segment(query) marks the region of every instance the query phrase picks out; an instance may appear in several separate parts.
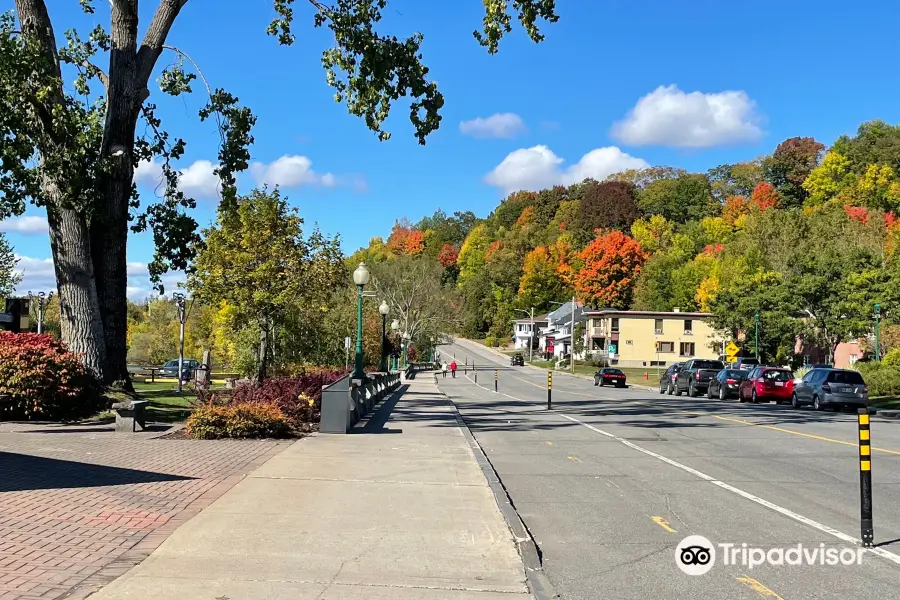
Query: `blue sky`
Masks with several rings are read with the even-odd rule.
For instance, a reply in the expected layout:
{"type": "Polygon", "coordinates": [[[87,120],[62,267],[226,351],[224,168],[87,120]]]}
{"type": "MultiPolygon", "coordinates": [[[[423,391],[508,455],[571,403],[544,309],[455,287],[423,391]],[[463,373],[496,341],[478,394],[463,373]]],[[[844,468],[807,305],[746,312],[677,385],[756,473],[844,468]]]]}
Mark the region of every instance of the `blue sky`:
{"type": "MultiPolygon", "coordinates": [[[[648,163],[700,170],[769,153],[785,137],[810,135],[827,144],[873,117],[897,124],[900,75],[897,71],[898,43],[894,28],[900,8],[888,2],[859,5],[830,1],[730,3],[709,0],[669,1],[558,0],[559,23],[544,27],[546,42],[535,46],[518,28],[502,42],[499,55],[490,56],[470,35],[482,20],[480,1],[433,2],[393,0],[385,13],[384,30],[401,36],[420,31],[425,35],[422,53],[447,101],[441,126],[424,147],[416,143],[404,103],[397,104],[387,127],[394,137],[382,143],[341,105],[334,103],[319,60],[330,41],[327,30],[313,30],[308,3],[297,0],[296,46],[283,48],[264,33],[272,14],[270,0],[220,0],[213,15],[209,3],[190,0],[175,25],[168,42],[191,54],[211,84],[237,94],[259,117],[252,154],[257,165],[240,179],[244,192],[259,182],[279,183],[311,227],[316,222],[328,234],[340,234],[348,254],[376,235],[386,236],[395,219],[405,216],[414,221],[438,208],[488,214],[508,189],[549,185],[648,163]]],[[[151,89],[167,130],[187,140],[185,189],[198,199],[197,219],[204,227],[214,219],[215,189],[206,161],[215,161],[218,136],[213,126],[199,123],[195,113],[204,101],[199,83],[193,97],[173,99],[151,89]]],[[[30,209],[26,219],[0,223],[20,256],[25,278],[20,291],[53,287],[49,245],[40,211],[30,209]]],[[[108,2],[97,0],[95,16],[82,15],[75,0],[49,0],[58,38],[70,26],[87,32],[96,24],[109,25],[108,2]]],[[[129,246],[131,296],[140,298],[150,290],[143,271],[153,252],[150,238],[135,235],[129,246]]],[[[144,165],[138,178],[143,194],[153,194],[153,165],[144,165]]],[[[157,2],[143,0],[141,20],[146,27],[157,2]]],[[[12,9],[12,0],[0,0],[0,10],[12,9]]],[[[176,59],[163,55],[160,68],[176,59]]]]}

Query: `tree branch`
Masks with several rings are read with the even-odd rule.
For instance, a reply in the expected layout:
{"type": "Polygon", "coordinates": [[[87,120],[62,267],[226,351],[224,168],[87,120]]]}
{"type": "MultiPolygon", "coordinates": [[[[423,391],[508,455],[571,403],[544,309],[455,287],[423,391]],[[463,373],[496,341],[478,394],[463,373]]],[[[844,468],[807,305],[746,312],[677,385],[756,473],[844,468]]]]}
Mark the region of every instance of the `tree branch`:
{"type": "Polygon", "coordinates": [[[180,11],[188,0],[161,0],[153,19],[145,35],[138,53],[138,62],[140,70],[140,82],[147,82],[159,56],[171,28],[180,11]]]}
{"type": "Polygon", "coordinates": [[[101,69],[92,63],[88,61],[83,61],[82,66],[99,79],[108,93],[109,90],[109,79],[106,73],[101,69]]]}

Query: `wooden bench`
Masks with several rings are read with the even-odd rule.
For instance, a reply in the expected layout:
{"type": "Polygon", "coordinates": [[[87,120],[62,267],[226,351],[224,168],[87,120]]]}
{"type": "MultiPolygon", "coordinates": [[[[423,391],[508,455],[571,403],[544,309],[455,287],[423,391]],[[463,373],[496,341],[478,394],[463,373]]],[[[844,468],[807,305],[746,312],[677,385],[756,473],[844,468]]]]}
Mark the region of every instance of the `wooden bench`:
{"type": "Polygon", "coordinates": [[[116,413],[116,432],[136,432],[138,425],[142,431],[146,429],[145,412],[148,401],[131,401],[127,402],[113,403],[112,408],[116,413]]]}

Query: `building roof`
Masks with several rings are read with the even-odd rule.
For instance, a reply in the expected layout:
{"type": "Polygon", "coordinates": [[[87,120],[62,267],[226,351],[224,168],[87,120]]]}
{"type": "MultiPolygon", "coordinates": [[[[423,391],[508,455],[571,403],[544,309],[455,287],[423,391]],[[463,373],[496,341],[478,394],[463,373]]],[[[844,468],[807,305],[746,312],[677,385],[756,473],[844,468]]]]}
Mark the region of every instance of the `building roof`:
{"type": "MultiPolygon", "coordinates": [[[[535,316],[533,323],[548,323],[548,314],[544,313],[546,314],[535,316]]],[[[533,321],[529,316],[528,318],[518,319],[514,320],[514,322],[519,323],[530,323],[533,321]]]]}
{"type": "Polygon", "coordinates": [[[714,316],[712,313],[696,312],[668,311],[634,311],[605,308],[597,310],[586,310],[584,314],[589,317],[598,316],[614,316],[637,317],[645,317],[682,318],[686,317],[691,318],[710,318],[714,316]]]}
{"type": "MultiPolygon", "coordinates": [[[[572,301],[568,301],[555,310],[548,314],[548,319],[555,321],[570,319],[573,311],[572,301]]],[[[584,311],[583,304],[576,302],[575,305],[575,317],[576,321],[579,320],[584,311]]]]}

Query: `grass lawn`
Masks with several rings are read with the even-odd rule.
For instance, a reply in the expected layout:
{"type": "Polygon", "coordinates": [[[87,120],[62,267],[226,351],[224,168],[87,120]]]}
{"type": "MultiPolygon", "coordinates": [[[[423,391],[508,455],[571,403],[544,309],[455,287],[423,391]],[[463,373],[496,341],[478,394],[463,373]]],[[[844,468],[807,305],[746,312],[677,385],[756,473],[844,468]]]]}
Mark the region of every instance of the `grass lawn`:
{"type": "Polygon", "coordinates": [[[881,409],[900,410],[900,397],[894,396],[883,396],[879,397],[870,398],[870,406],[881,409]]]}
{"type": "Polygon", "coordinates": [[[194,397],[194,393],[186,389],[183,395],[178,395],[176,384],[167,382],[143,383],[135,382],[134,388],[141,398],[148,401],[148,419],[152,421],[165,422],[177,422],[185,420],[191,413],[191,401],[194,397]]]}

